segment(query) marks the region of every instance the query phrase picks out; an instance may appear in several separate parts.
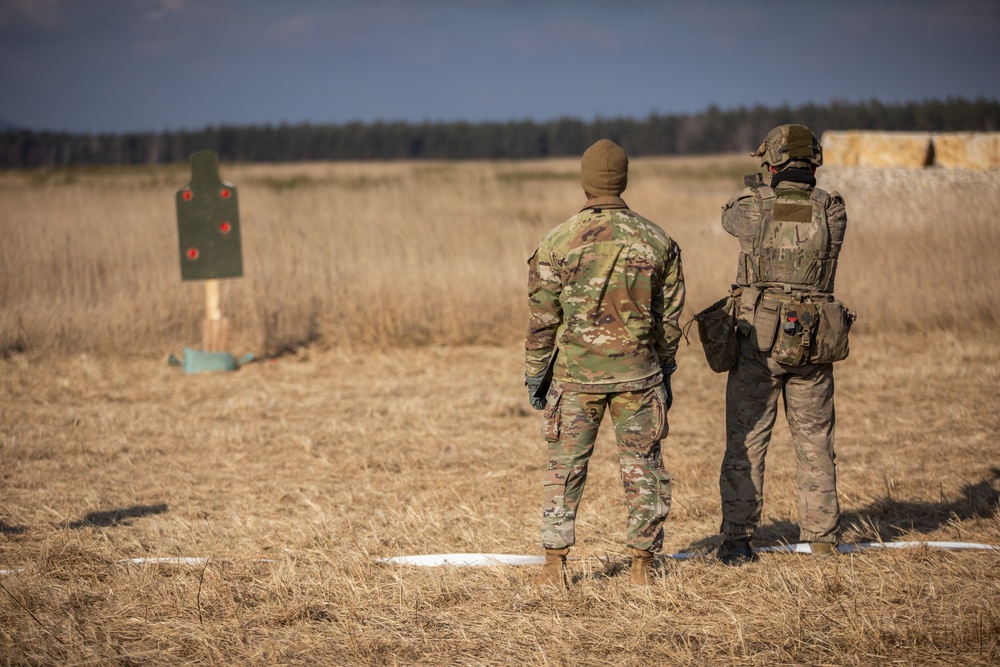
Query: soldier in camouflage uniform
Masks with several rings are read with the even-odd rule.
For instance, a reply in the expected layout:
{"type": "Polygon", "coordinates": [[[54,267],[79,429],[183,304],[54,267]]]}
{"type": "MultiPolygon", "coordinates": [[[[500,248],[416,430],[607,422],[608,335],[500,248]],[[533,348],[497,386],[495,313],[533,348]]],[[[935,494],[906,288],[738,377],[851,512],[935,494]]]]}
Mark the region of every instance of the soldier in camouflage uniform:
{"type": "Polygon", "coordinates": [[[565,585],[564,567],[567,551],[576,541],[575,522],[598,429],[605,412],[610,413],[616,435],[627,508],[627,544],[633,556],[631,582],[648,584],[654,554],[662,548],[664,523],[671,504],[670,476],[663,466],[660,441],[668,432],[667,412],[672,400],[670,385],[680,333],[678,322],[684,302],[685,292],[679,247],[660,227],[630,210],[620,196],[627,185],[628,158],[620,146],[604,138],[586,150],[581,161],[582,185],[588,200],[581,211],[548,233],[529,260],[529,325],[526,340],[526,381],[533,407],[545,410],[543,434],[548,444],[548,464],[545,479],[541,536],[547,562],[536,584],[565,585]],[[551,378],[551,384],[543,398],[536,389],[551,378]]]}
{"type": "Polygon", "coordinates": [[[822,163],[822,148],[810,129],[800,125],[784,125],[773,129],[755,153],[771,174],[770,185],[748,180],[748,186],[724,206],[721,225],[741,242],[736,291],[739,297],[737,325],[739,352],[736,364],[729,372],[726,399],[726,449],[720,476],[724,539],[717,556],[726,564],[737,564],[754,559],[751,538],[762,517],[764,461],[776,417],[778,400],[782,398],[797,457],[799,540],[810,543],[813,553],[834,553],[838,539],[839,519],[834,448],[834,379],[832,363],[847,355],[847,331],[853,318],[832,295],[835,273],[847,221],[843,197],[816,188],[815,171],[822,163]]]}

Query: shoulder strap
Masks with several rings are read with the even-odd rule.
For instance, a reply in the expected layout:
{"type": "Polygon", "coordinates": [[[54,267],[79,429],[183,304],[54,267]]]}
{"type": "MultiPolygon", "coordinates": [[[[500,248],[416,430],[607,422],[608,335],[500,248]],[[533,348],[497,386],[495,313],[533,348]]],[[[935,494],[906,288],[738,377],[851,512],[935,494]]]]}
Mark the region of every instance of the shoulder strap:
{"type": "Polygon", "coordinates": [[[760,252],[760,247],[764,232],[766,227],[768,227],[773,216],[774,205],[776,197],[776,192],[771,186],[763,185],[756,189],[755,191],[762,201],[761,210],[761,217],[758,223],[756,232],[753,244],[754,256],[758,256],[760,252]]]}
{"type": "Polygon", "coordinates": [[[817,188],[812,191],[811,200],[817,204],[823,209],[825,209],[831,198],[830,194],[824,190],[817,188]]]}

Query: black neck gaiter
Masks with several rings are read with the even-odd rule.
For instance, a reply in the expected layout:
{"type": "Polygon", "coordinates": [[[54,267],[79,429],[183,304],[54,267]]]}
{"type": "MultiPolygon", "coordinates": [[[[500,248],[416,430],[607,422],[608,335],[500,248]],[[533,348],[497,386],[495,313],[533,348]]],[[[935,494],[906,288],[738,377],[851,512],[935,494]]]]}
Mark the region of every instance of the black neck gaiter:
{"type": "Polygon", "coordinates": [[[772,177],[770,185],[773,189],[779,182],[788,181],[806,184],[812,187],[816,187],[816,177],[808,170],[792,168],[779,172],[772,177]]]}

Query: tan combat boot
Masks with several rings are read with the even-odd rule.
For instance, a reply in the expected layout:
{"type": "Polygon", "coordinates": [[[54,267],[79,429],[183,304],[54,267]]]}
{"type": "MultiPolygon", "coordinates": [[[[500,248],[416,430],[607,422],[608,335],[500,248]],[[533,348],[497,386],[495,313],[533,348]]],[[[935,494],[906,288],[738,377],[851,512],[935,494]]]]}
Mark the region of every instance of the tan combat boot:
{"type": "Polygon", "coordinates": [[[839,552],[836,544],[825,542],[810,542],[809,544],[812,555],[822,557],[836,556],[839,552]]]}
{"type": "Polygon", "coordinates": [[[545,562],[542,570],[533,581],[534,586],[538,587],[551,586],[562,588],[567,588],[565,573],[566,556],[570,549],[567,547],[560,549],[545,549],[545,562]]]}
{"type": "Polygon", "coordinates": [[[653,573],[654,553],[636,548],[631,548],[632,560],[632,564],[630,574],[630,583],[636,585],[649,585],[652,580],[653,573]]]}

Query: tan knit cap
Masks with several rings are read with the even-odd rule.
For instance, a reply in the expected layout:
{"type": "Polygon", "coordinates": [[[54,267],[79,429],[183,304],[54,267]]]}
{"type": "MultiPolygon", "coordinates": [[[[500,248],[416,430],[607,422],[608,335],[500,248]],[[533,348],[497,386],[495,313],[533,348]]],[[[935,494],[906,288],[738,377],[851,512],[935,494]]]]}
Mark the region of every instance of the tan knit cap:
{"type": "Polygon", "coordinates": [[[601,139],[588,148],[583,155],[581,162],[582,184],[584,191],[594,197],[620,195],[627,188],[628,159],[624,150],[614,142],[608,139],[601,139]]]}

